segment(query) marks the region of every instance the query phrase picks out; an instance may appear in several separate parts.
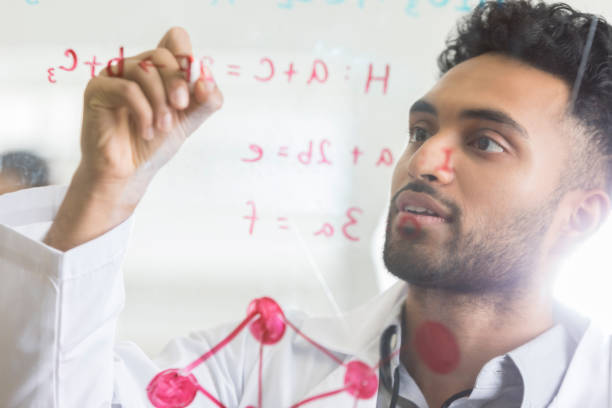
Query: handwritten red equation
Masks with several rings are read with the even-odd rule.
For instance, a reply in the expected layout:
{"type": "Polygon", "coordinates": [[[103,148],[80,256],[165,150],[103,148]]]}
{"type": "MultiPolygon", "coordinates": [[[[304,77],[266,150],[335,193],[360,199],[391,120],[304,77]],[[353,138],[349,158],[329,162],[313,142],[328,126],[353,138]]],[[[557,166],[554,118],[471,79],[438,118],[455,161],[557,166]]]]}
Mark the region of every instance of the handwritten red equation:
{"type": "MultiPolygon", "coordinates": [[[[350,207],[346,212],[347,221],[340,227],[341,234],[349,241],[358,241],[361,239],[355,234],[354,229],[358,223],[357,214],[362,214],[363,210],[358,207],[350,207]]],[[[256,204],[252,201],[247,201],[246,203],[250,210],[250,214],[243,216],[243,218],[249,221],[248,233],[252,236],[254,233],[256,224],[260,219],[257,214],[256,204]]],[[[331,222],[324,222],[317,230],[313,232],[313,236],[333,237],[336,230],[331,222]]],[[[286,230],[290,229],[287,217],[277,217],[278,228],[282,230],[286,230]]]]}
{"type": "MultiPolygon", "coordinates": [[[[308,140],[308,147],[298,151],[295,157],[300,164],[307,165],[316,164],[333,165],[328,149],[332,146],[331,141],[323,139],[318,142],[313,140],[308,140]],[[317,145],[316,152],[312,149],[317,145]]],[[[259,144],[249,144],[250,155],[242,157],[240,161],[251,163],[260,162],[264,156],[264,149],[259,144]]],[[[390,148],[384,147],[380,151],[374,166],[384,166],[391,167],[394,163],[394,157],[390,148]]],[[[352,156],[352,164],[357,165],[360,158],[364,153],[357,145],[353,149],[346,152],[352,156]]],[[[287,158],[291,157],[289,150],[291,146],[279,146],[276,156],[282,158],[287,158]]]]}
{"type": "MultiPolygon", "coordinates": [[[[257,82],[266,83],[276,80],[284,80],[289,84],[299,81],[308,86],[315,84],[325,84],[334,76],[341,77],[345,80],[351,79],[351,65],[346,65],[343,72],[331,72],[329,65],[322,59],[314,59],[311,65],[304,67],[297,67],[293,61],[282,66],[269,57],[262,57],[258,62],[256,71],[244,74],[242,65],[233,63],[221,66],[217,62],[217,72],[223,69],[227,76],[234,77],[248,76],[257,82]]],[[[64,51],[65,63],[47,69],[47,79],[49,83],[55,84],[58,80],[57,75],[62,72],[71,72],[76,70],[79,64],[87,66],[91,77],[95,77],[99,69],[106,68],[110,71],[115,65],[118,69],[113,76],[121,76],[124,58],[124,47],[119,47],[119,56],[108,60],[105,64],[94,56],[81,62],[75,50],[70,48],[64,51]]],[[[367,75],[363,78],[363,92],[368,95],[375,86],[379,89],[383,95],[387,95],[390,79],[390,64],[375,68],[373,63],[368,63],[367,75]]],[[[204,56],[196,60],[193,56],[180,55],[176,58],[186,59],[190,57],[189,66],[193,63],[199,63],[202,72],[205,64],[212,68],[216,63],[214,58],[210,56],[204,56]]],[[[145,59],[138,64],[146,71],[150,67],[154,67],[153,63],[145,59]]],[[[190,70],[186,70],[187,76],[190,70]]]]}
{"type": "MultiPolygon", "coordinates": [[[[89,60],[84,61],[83,64],[89,67],[91,79],[96,76],[96,67],[105,67],[109,76],[114,77],[122,77],[124,68],[124,47],[119,47],[119,56],[114,58],[109,59],[105,66],[102,62],[98,61],[95,55],[89,60]]],[[[52,67],[47,70],[47,80],[51,83],[56,83],[57,81],[55,77],[57,68],[62,71],[71,72],[77,70],[79,59],[76,52],[72,49],[68,49],[64,52],[64,56],[68,58],[70,63],[65,66],[61,65],[58,67],[52,67]]],[[[190,81],[191,67],[194,61],[194,56],[185,54],[179,54],[175,56],[180,64],[180,70],[184,72],[187,81],[190,81]]],[[[143,70],[148,73],[150,68],[163,68],[163,65],[154,64],[150,56],[141,60],[138,65],[143,70]]],[[[202,59],[200,66],[200,72],[204,73],[204,63],[202,59]]]]}

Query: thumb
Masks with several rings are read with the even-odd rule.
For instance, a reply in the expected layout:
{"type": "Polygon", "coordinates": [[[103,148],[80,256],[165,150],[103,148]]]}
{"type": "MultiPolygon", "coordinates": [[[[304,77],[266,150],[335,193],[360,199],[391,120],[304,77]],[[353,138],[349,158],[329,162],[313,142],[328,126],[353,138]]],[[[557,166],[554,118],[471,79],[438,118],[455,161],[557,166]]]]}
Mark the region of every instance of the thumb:
{"type": "Polygon", "coordinates": [[[186,134],[190,135],[211,115],[222,107],[223,101],[223,96],[214,79],[208,67],[204,67],[197,81],[193,85],[193,96],[188,107],[183,112],[185,115],[185,121],[184,126],[186,134]]]}

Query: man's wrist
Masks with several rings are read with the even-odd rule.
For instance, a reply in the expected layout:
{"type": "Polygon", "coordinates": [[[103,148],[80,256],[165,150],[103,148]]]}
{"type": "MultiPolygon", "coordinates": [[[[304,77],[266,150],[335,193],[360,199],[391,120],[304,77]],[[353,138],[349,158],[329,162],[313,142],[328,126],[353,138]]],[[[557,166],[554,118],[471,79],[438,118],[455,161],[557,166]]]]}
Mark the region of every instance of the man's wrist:
{"type": "Polygon", "coordinates": [[[125,221],[132,214],[144,192],[144,186],[141,193],[137,192],[127,181],[115,180],[111,181],[91,177],[81,164],[73,177],[64,199],[57,213],[53,223],[43,242],[48,245],[62,251],[66,251],[98,237],[125,221]]]}

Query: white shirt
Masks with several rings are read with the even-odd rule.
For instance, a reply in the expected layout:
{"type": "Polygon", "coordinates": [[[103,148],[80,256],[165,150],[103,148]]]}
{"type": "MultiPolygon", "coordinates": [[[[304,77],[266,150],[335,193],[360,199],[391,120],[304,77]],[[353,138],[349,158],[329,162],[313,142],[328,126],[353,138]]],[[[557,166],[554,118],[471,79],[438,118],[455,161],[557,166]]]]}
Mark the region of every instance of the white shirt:
{"type": "MultiPolygon", "coordinates": [[[[577,343],[558,320],[563,311],[556,309],[555,314],[555,325],[537,337],[509,352],[491,359],[483,366],[478,375],[474,387],[468,396],[447,399],[447,408],[514,407],[526,406],[531,407],[543,407],[548,406],[556,394],[576,349],[577,343]]],[[[405,401],[398,401],[398,408],[408,407],[413,408],[429,408],[424,396],[419,387],[400,361],[397,354],[390,360],[390,373],[399,370],[399,394],[405,401]]],[[[390,394],[381,386],[377,408],[385,408],[389,406],[390,394]]],[[[401,338],[401,330],[400,317],[398,316],[393,324],[397,331],[397,338],[401,338]]],[[[393,351],[398,350],[401,345],[397,344],[393,351]]]]}
{"type": "MultiPolygon", "coordinates": [[[[146,392],[147,384],[163,369],[185,367],[220,342],[235,326],[230,325],[172,340],[158,358],[150,359],[133,343],[114,344],[115,323],[125,301],[121,267],[133,222],[133,217],[98,238],[65,252],[56,251],[41,242],[54,217],[66,191],[65,187],[54,186],[30,189],[0,196],[0,302],[1,318],[0,349],[0,407],[70,408],[119,406],[124,407],[150,407],[146,392]]],[[[380,335],[397,317],[406,296],[406,285],[398,284],[361,307],[339,318],[313,318],[297,313],[287,315],[292,323],[340,360],[341,365],[289,328],[279,343],[265,347],[262,361],[263,407],[287,407],[315,396],[343,388],[348,363],[357,360],[373,367],[379,362],[380,335]]],[[[557,408],[590,407],[595,408],[612,407],[612,341],[609,335],[570,311],[564,310],[560,322],[577,345],[550,406],[557,408]]],[[[193,371],[200,385],[228,407],[244,407],[257,404],[259,380],[259,343],[244,329],[238,336],[217,354],[193,371]]],[[[526,380],[525,395],[534,397],[523,402],[521,407],[539,408],[538,392],[532,391],[546,383],[547,372],[522,368],[523,359],[529,359],[531,346],[514,361],[526,380]]],[[[305,408],[328,407],[355,407],[355,398],[345,391],[327,398],[308,403],[305,408]]],[[[214,406],[202,394],[198,393],[190,407],[214,406]]],[[[377,397],[357,400],[359,408],[376,408],[377,397]]]]}

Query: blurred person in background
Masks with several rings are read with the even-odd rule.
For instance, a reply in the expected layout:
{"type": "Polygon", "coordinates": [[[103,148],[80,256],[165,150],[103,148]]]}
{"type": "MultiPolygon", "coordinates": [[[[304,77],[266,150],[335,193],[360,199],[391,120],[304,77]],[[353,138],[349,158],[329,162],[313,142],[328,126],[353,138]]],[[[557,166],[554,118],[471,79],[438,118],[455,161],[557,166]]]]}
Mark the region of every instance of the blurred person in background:
{"type": "Polygon", "coordinates": [[[49,185],[49,168],[47,162],[42,158],[31,152],[25,151],[12,151],[0,155],[0,194],[12,192],[26,188],[46,186],[49,185]]]}

